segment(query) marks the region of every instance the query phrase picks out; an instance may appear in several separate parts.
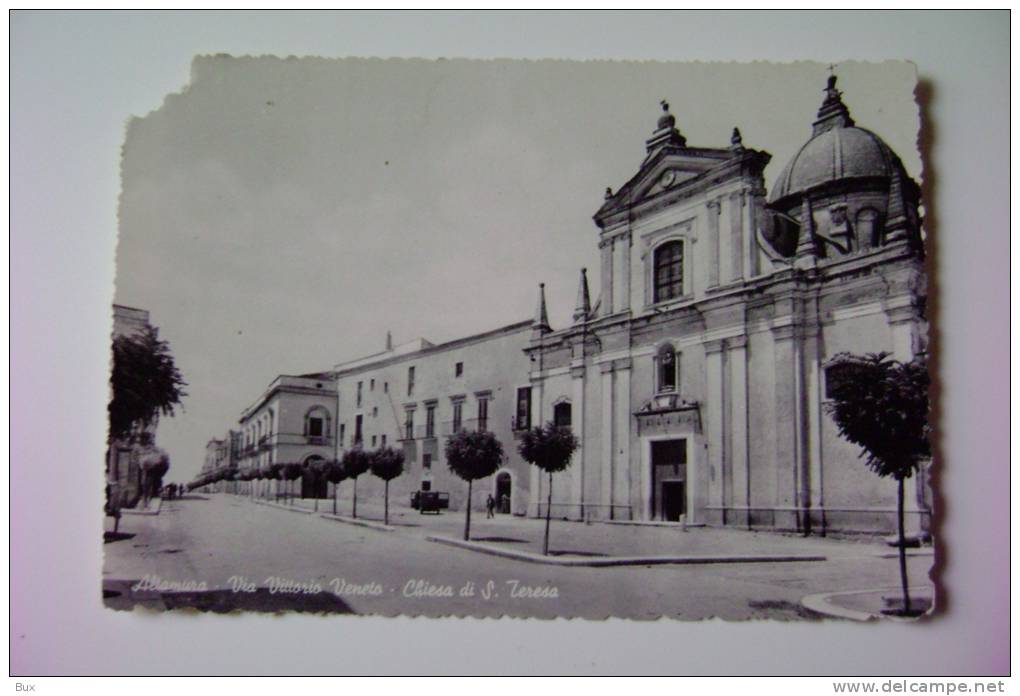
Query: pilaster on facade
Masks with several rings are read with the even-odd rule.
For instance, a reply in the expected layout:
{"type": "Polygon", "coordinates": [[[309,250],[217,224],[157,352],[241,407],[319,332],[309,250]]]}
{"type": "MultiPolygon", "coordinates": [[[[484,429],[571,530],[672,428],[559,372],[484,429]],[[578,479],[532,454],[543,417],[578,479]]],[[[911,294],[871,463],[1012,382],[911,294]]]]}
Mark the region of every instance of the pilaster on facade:
{"type": "Polygon", "coordinates": [[[728,459],[726,436],[728,429],[728,409],[725,349],[725,340],[712,340],[704,343],[706,367],[706,429],[708,444],[708,481],[709,505],[718,508],[722,511],[722,522],[725,522],[726,512],[729,502],[726,491],[728,459]]]}
{"type": "Polygon", "coordinates": [[[612,361],[600,364],[601,384],[601,462],[600,472],[601,492],[601,504],[608,513],[608,517],[612,517],[614,498],[616,462],[615,450],[614,405],[614,366],[612,361]]]}
{"type": "Polygon", "coordinates": [[[707,213],[708,238],[707,243],[708,253],[707,278],[707,288],[717,287],[720,283],[720,227],[721,203],[720,199],[713,199],[706,202],[707,213]]]}
{"type": "Polygon", "coordinates": [[[729,242],[729,273],[728,282],[740,282],[745,278],[743,219],[743,209],[746,203],[744,190],[732,192],[728,197],[730,227],[729,242]]]}
{"type": "Polygon", "coordinates": [[[571,378],[573,390],[571,425],[578,440],[579,445],[573,456],[573,464],[570,469],[571,473],[571,501],[580,519],[584,518],[584,492],[586,459],[585,430],[585,369],[583,365],[571,366],[571,378]]]}
{"type": "Polygon", "coordinates": [[[732,462],[732,484],[731,503],[735,508],[744,510],[745,522],[750,527],[751,485],[751,472],[749,443],[748,392],[748,340],[746,335],[728,337],[725,342],[728,353],[727,362],[731,370],[728,376],[730,386],[731,408],[729,433],[732,462]]]}
{"type": "Polygon", "coordinates": [[[918,351],[918,328],[922,320],[911,295],[902,295],[897,297],[888,299],[882,302],[882,307],[887,319],[892,335],[893,356],[897,361],[908,362],[914,358],[918,351]]]}
{"type": "MultiPolygon", "coordinates": [[[[775,393],[774,415],[775,419],[775,470],[776,474],[775,507],[801,511],[809,502],[805,493],[807,482],[803,392],[803,355],[798,324],[787,318],[773,326],[774,377],[775,393]]],[[[802,523],[801,516],[798,512],[790,522],[799,528],[802,523]]]]}

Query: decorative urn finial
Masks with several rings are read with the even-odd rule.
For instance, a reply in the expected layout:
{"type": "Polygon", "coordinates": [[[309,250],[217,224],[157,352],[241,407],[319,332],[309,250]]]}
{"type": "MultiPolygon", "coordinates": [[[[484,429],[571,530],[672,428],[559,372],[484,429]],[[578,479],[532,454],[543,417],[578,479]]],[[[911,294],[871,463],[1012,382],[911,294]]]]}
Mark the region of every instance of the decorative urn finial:
{"type": "Polygon", "coordinates": [[[659,118],[657,124],[657,130],[670,129],[675,128],[675,118],[669,111],[669,103],[665,100],[661,100],[660,103],[663,113],[659,118]]]}
{"type": "Polygon", "coordinates": [[[742,136],[740,131],[738,127],[734,127],[732,132],[731,139],[731,149],[735,151],[742,151],[744,148],[742,141],[742,136]]]}

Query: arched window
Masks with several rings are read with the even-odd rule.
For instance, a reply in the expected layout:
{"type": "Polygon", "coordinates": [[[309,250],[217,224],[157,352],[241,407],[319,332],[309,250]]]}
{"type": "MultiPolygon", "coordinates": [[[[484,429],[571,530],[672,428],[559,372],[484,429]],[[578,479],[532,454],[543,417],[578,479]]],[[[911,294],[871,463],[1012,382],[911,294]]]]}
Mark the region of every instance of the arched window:
{"type": "Polygon", "coordinates": [[[305,419],[305,434],[308,438],[321,439],[329,438],[330,433],[330,417],[328,412],[324,407],[312,407],[306,414],[305,419]]]}
{"type": "Polygon", "coordinates": [[[658,378],[657,381],[657,388],[659,392],[673,392],[677,391],[679,380],[678,356],[672,344],[666,343],[658,349],[656,357],[658,378]]]}
{"type": "Polygon", "coordinates": [[[572,410],[570,402],[562,402],[554,405],[553,410],[553,423],[559,427],[571,427],[572,423],[572,410]]]}
{"type": "Polygon", "coordinates": [[[659,302],[683,296],[683,269],[684,257],[683,241],[675,240],[663,244],[654,251],[654,302],[659,302]]]}

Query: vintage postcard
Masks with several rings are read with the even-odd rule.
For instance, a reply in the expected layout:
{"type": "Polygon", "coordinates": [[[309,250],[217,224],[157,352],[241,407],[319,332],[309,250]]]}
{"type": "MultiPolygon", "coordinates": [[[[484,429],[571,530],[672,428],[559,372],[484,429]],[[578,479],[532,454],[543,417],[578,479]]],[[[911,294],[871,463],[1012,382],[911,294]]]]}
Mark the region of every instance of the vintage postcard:
{"type": "Polygon", "coordinates": [[[926,259],[916,68],[910,63],[769,64],[281,58],[196,56],[190,81],[154,111],[129,121],[123,148],[106,485],[103,602],[112,609],[302,612],[397,616],[904,620],[934,607],[926,259]]]}

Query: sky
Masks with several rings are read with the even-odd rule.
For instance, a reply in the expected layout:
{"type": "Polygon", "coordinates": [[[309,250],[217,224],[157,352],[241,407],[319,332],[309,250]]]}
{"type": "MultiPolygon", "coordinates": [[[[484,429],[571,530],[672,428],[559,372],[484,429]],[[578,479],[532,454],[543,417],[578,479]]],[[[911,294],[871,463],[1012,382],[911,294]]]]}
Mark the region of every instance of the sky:
{"type": "MultiPolygon", "coordinates": [[[[188,481],[201,469],[206,441],[223,435],[277,375],[317,371],[383,348],[387,330],[398,344],[421,336],[438,343],[532,317],[539,282],[545,282],[552,326],[564,326],[572,312],[580,267],[588,266],[593,296],[599,295],[597,229],[592,219],[608,185],[615,190],[637,171],[660,112],[659,100],[666,99],[689,146],[726,147],[733,127],[740,127],[746,147],[769,151],[766,187],[809,136],[829,70],[821,64],[417,60],[217,57],[195,57],[190,81],[151,113],[129,121],[122,153],[115,302],[148,310],[189,385],[182,409],[160,423],[156,440],[172,457],[170,480],[188,481]]],[[[858,125],[877,132],[901,157],[910,176],[921,181],[914,67],[907,63],[841,63],[835,67],[843,97],[858,125]]]]}

